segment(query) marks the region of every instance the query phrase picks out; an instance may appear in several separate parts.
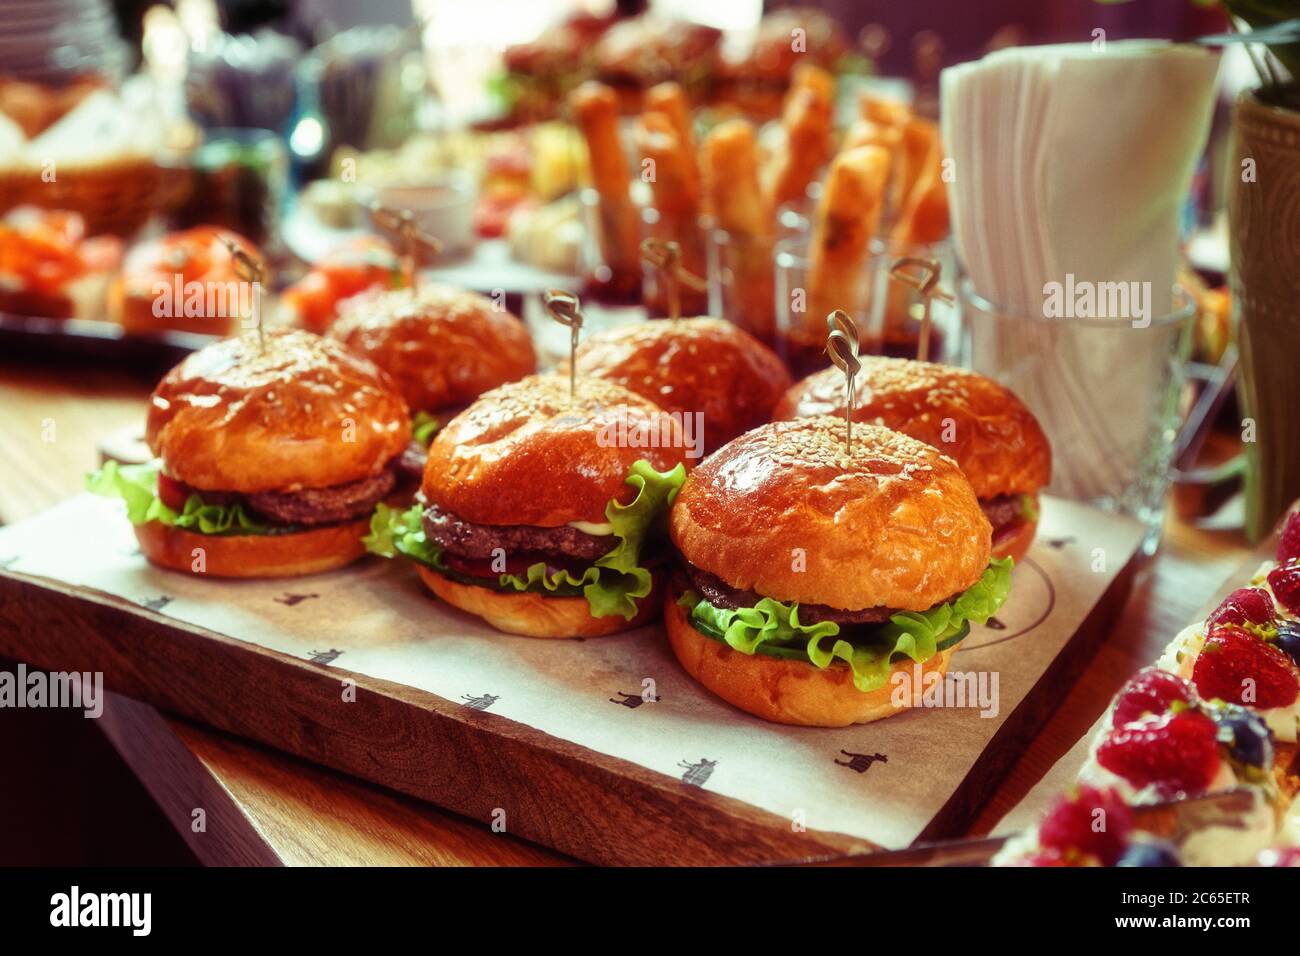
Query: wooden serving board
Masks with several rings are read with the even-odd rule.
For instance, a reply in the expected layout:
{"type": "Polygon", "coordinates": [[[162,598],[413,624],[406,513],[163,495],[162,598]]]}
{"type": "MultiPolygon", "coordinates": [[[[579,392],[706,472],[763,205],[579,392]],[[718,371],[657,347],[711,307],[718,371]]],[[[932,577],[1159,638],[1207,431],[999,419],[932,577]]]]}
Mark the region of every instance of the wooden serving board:
{"type": "Polygon", "coordinates": [[[369,559],[343,571],[302,579],[241,582],[209,580],[158,570],[144,562],[116,503],[84,495],[0,534],[0,654],[51,670],[101,672],[108,689],[485,821],[582,859],[608,864],[711,864],[791,861],[892,847],[959,833],[1055,704],[1129,592],[1144,528],[1072,503],[1045,499],[1039,543],[1016,572],[1012,597],[989,627],[975,627],[951,665],[998,688],[996,707],[921,709],[868,726],[830,730],[781,727],[750,718],[707,694],[680,671],[658,626],[588,641],[538,641],[502,635],[432,599],[402,564],[369,559]]]}
{"type": "MultiPolygon", "coordinates": [[[[1108,711],[1108,705],[1090,727],[1085,735],[1052,766],[1038,783],[998,823],[993,832],[999,834],[1008,834],[1036,826],[1055,799],[1071,787],[1087,759],[1090,747],[1108,711]]],[[[1185,622],[1185,626],[1204,619],[1234,590],[1247,586],[1261,564],[1275,557],[1285,516],[1270,536],[1257,547],[1205,602],[1192,620],[1185,622]]],[[[1287,509],[1286,515],[1300,508],[1300,499],[1287,509]]],[[[1166,635],[1166,644],[1176,637],[1176,632],[1166,635]]]]}

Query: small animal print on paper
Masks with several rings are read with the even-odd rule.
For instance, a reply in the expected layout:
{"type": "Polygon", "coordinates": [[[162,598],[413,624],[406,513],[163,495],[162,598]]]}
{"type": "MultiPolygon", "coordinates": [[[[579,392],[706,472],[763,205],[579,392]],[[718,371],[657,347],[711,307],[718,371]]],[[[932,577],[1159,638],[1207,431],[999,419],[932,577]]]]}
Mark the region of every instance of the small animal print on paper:
{"type": "Polygon", "coordinates": [[[887,762],[887,756],[879,753],[870,754],[852,753],[841,749],[840,754],[850,759],[846,760],[834,759],[835,764],[847,767],[860,774],[865,772],[876,762],[887,762]]]}
{"type": "Polygon", "coordinates": [[[662,698],[657,694],[650,698],[645,697],[643,694],[630,694],[620,691],[615,691],[619,698],[609,698],[610,702],[622,705],[630,709],[634,709],[648,702],[659,702],[662,698]]]}
{"type": "Polygon", "coordinates": [[[685,770],[681,778],[682,782],[692,786],[703,787],[717,765],[717,761],[703,758],[693,764],[682,760],[677,765],[685,770]]]}

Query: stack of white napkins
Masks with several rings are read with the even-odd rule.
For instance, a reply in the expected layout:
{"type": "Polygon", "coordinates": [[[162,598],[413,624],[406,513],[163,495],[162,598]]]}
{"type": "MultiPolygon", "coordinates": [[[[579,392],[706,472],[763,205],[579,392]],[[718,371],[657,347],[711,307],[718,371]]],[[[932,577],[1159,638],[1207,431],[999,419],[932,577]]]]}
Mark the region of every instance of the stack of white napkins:
{"type": "Polygon", "coordinates": [[[1179,265],[1179,224],[1191,176],[1203,149],[1211,118],[1218,57],[1203,49],[1151,40],[1014,48],[943,71],[942,123],[945,148],[953,163],[948,195],[957,250],[974,291],[994,305],[993,315],[966,310],[970,365],[1009,386],[1040,419],[1054,447],[1052,492],[1141,514],[1159,506],[1171,436],[1179,325],[1159,322],[1175,308],[1172,291],[1179,265]],[[1102,294],[1105,289],[1125,289],[1125,299],[1102,294]]]}
{"type": "Polygon", "coordinates": [[[1204,145],[1211,117],[1218,56],[1205,48],[1154,41],[1132,41],[1011,48],[942,71],[942,136],[955,173],[948,188],[957,247],[976,291],[988,300],[1015,310],[1041,312],[1046,282],[1065,282],[1066,273],[1087,282],[1150,281],[1153,317],[1168,313],[1178,264],[1179,221],[1190,179],[1204,145]]]}

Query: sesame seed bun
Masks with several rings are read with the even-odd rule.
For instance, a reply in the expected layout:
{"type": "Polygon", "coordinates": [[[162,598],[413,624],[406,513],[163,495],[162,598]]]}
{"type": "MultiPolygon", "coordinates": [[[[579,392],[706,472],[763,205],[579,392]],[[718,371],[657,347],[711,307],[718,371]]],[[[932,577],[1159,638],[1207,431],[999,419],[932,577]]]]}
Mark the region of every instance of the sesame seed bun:
{"type": "Polygon", "coordinates": [[[439,431],[430,448],[421,488],[426,500],[466,521],[479,524],[557,527],[573,521],[606,522],[605,507],[612,498],[627,503],[637,492],[624,482],[634,462],[647,459],[658,471],[667,471],[685,460],[683,447],[636,447],[622,439],[643,427],[651,435],[673,436],[674,423],[656,405],[612,382],[579,378],[577,400],[570,404],[568,375],[534,375],[489,391],[439,431]]]}
{"type": "Polygon", "coordinates": [[[481,294],[451,286],[425,284],[415,290],[405,289],[349,300],[328,334],[353,352],[369,359],[391,376],[412,411],[437,411],[465,406],[486,391],[536,371],[536,354],[525,323],[481,294]]]}
{"type": "Polygon", "coordinates": [[[967,480],[954,462],[927,444],[878,426],[855,425],[851,459],[847,456],[844,422],[827,416],[761,425],[718,450],[688,475],[669,516],[672,541],[687,561],[731,586],[783,601],[825,605],[846,610],[878,608],[924,611],[975,584],[989,563],[992,531],[967,480]]]}
{"type": "Polygon", "coordinates": [[[410,416],[404,402],[384,372],[336,343],[300,330],[267,330],[263,349],[256,334],[221,340],[190,355],[164,377],[151,396],[145,439],[169,476],[196,489],[245,493],[330,487],[377,475],[410,441],[410,416]]]}
{"type": "MultiPolygon", "coordinates": [[[[910,706],[910,695],[899,695],[904,701],[900,707],[894,700],[896,689],[892,678],[876,690],[864,693],[853,684],[851,668],[835,664],[822,670],[809,662],[772,657],[758,652],[749,656],[701,633],[690,623],[686,609],[675,603],[679,595],[670,593],[665,600],[665,625],[672,650],[686,672],[707,689],[739,709],[776,723],[805,726],[840,727],[867,723],[895,715],[910,706]]],[[[940,652],[920,666],[922,675],[946,673],[955,645],[940,652]]],[[[913,673],[914,663],[909,659],[894,664],[891,672],[913,673]]]]}
{"type": "Polygon", "coordinates": [[[135,526],[134,530],[142,552],[149,561],[162,567],[195,575],[228,578],[266,578],[296,576],[319,573],[342,567],[361,557],[366,551],[361,539],[369,531],[369,519],[362,519],[299,532],[268,535],[208,535],[168,526],[155,521],[135,526]]]}
{"type": "Polygon", "coordinates": [[[662,591],[662,575],[655,573],[651,594],[638,600],[638,613],[629,621],[619,614],[593,617],[586,597],[555,597],[532,592],[509,593],[451,580],[424,566],[416,564],[416,569],[424,584],[443,601],[463,611],[481,617],[498,630],[527,637],[556,639],[582,637],[599,637],[621,632],[640,626],[657,615],[662,591]]]}
{"type": "Polygon", "coordinates": [[[649,321],[600,332],[584,341],[577,351],[577,374],[617,382],[670,412],[687,413],[699,412],[703,415],[705,455],[769,418],[773,407],[791,383],[781,359],[761,342],[733,324],[717,318],[703,317],[673,321],[649,321]]]}
{"type": "MultiPolygon", "coordinates": [[[[939,448],[962,468],[979,498],[987,499],[1003,495],[1035,494],[1050,481],[1051,457],[1049,442],[1035,417],[1011,391],[983,375],[950,366],[879,356],[865,356],[856,381],[855,421],[885,426],[939,448]]],[[[771,418],[776,421],[823,415],[843,416],[847,401],[844,374],[830,367],[795,384],[778,403],[771,418]]]]}

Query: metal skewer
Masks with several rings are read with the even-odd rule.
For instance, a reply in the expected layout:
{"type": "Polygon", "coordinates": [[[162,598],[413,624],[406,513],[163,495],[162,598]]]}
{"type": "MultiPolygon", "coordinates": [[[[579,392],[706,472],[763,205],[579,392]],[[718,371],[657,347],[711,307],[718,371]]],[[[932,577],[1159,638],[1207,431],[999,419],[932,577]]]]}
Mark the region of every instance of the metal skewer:
{"type": "Polygon", "coordinates": [[[258,338],[259,350],[265,353],[265,339],[262,321],[261,292],[265,271],[265,267],[260,258],[249,252],[240,244],[224,236],[218,236],[220,240],[230,252],[236,272],[242,281],[252,285],[252,317],[258,338]]]}
{"type": "Polygon", "coordinates": [[[852,460],[852,425],[856,402],[856,377],[861,367],[859,356],[859,335],[855,324],[847,312],[837,308],[826,317],[828,332],[826,351],[833,364],[845,373],[847,397],[845,411],[846,443],[846,458],[852,460]]]}
{"type": "Polygon", "coordinates": [[[935,299],[950,305],[954,302],[953,296],[937,286],[943,269],[937,260],[907,256],[895,260],[889,268],[890,277],[917,290],[922,300],[921,332],[919,338],[916,359],[923,361],[928,358],[931,333],[931,301],[935,299]]]}
{"type": "Polygon", "coordinates": [[[403,250],[401,256],[403,278],[407,287],[415,290],[417,286],[417,268],[418,254],[421,249],[430,257],[436,256],[443,250],[443,243],[435,237],[421,230],[415,220],[414,215],[410,209],[393,209],[382,205],[376,201],[369,205],[368,210],[372,222],[380,228],[397,234],[401,239],[403,250]]]}
{"type": "Polygon", "coordinates": [[[566,290],[551,288],[543,291],[543,304],[548,314],[552,319],[571,330],[569,370],[570,380],[570,404],[572,405],[576,397],[576,353],[579,342],[579,337],[583,322],[580,300],[576,294],[566,290]]]}
{"type": "Polygon", "coordinates": [[[675,241],[648,237],[642,241],[640,248],[642,261],[658,271],[660,283],[664,286],[669,318],[674,320],[681,317],[681,295],[680,288],[683,284],[694,291],[701,292],[707,291],[707,282],[682,267],[681,263],[682,253],[680,244],[675,241]]]}

